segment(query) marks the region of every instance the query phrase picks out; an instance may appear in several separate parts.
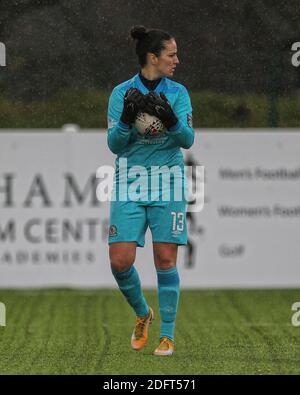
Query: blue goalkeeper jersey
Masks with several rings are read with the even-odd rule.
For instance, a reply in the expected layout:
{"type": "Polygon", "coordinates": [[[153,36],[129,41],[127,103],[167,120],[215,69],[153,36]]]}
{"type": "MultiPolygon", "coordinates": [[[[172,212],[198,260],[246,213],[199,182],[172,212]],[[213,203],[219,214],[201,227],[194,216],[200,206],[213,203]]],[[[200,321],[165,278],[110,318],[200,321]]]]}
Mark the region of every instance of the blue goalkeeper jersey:
{"type": "Polygon", "coordinates": [[[138,74],[129,80],[122,83],[114,88],[109,100],[108,113],[108,146],[113,153],[117,154],[116,165],[116,175],[118,179],[119,158],[126,158],[128,168],[138,165],[143,166],[150,170],[152,166],[179,166],[183,169],[184,163],[181,147],[187,149],[192,146],[194,139],[194,131],[192,127],[192,108],[190,99],[186,88],[182,85],[174,81],[167,78],[162,78],[160,82],[154,90],[157,93],[163,92],[166,96],[178,118],[177,124],[170,129],[156,135],[151,138],[146,138],[137,131],[133,124],[131,127],[123,123],[120,119],[123,109],[124,96],[127,90],[131,88],[138,88],[144,95],[149,92],[142,82],[138,74]]]}

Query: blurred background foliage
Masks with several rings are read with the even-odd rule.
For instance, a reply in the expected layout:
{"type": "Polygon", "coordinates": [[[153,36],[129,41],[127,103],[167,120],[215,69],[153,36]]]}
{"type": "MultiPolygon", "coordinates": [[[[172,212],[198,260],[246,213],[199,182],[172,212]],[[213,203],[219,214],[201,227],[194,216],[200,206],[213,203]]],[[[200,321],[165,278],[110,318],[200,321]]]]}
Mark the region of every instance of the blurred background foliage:
{"type": "MultiPolygon", "coordinates": [[[[90,90],[61,92],[47,101],[39,101],[29,102],[8,100],[0,97],[0,122],[1,128],[60,128],[65,124],[76,124],[83,128],[107,128],[107,108],[109,92],[90,90]]],[[[267,127],[271,126],[269,98],[264,95],[231,95],[207,91],[199,92],[190,91],[193,108],[193,119],[194,127],[202,128],[224,128],[267,127]]],[[[300,101],[297,97],[293,98],[284,96],[279,98],[277,103],[279,116],[278,121],[278,127],[300,127],[300,101]]]]}
{"type": "Polygon", "coordinates": [[[199,127],[266,127],[270,126],[295,127],[300,125],[299,97],[300,85],[300,70],[291,65],[291,44],[300,40],[300,3],[290,0],[285,1],[273,0],[232,0],[224,1],[188,0],[184,3],[178,0],[167,0],[159,2],[152,0],[0,0],[0,41],[6,44],[8,66],[0,68],[0,128],[33,128],[37,127],[56,128],[66,123],[77,123],[82,128],[93,128],[106,127],[106,110],[109,93],[114,86],[129,78],[139,70],[133,46],[128,37],[129,28],[136,24],[165,29],[176,37],[181,65],[177,69],[175,79],[185,85],[191,93],[194,115],[194,126],[199,127]]]}

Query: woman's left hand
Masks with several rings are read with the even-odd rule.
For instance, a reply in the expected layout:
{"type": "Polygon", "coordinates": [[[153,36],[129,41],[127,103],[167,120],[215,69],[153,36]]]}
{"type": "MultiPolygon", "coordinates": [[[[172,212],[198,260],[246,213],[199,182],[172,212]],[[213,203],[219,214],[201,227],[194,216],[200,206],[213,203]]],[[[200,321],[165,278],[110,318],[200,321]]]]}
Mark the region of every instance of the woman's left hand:
{"type": "Polygon", "coordinates": [[[154,115],[160,119],[166,127],[168,129],[176,125],[178,121],[177,117],[174,112],[171,106],[163,92],[161,92],[159,96],[156,92],[150,92],[145,96],[146,104],[146,110],[149,114],[154,115]]]}

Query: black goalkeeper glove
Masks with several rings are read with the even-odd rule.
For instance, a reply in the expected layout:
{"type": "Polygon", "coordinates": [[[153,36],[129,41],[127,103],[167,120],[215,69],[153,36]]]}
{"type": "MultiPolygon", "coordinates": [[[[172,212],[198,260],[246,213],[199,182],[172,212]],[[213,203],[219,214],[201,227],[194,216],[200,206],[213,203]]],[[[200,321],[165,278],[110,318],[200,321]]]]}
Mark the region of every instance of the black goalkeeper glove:
{"type": "Polygon", "coordinates": [[[130,88],[130,89],[126,91],[124,98],[124,105],[120,120],[124,123],[128,125],[130,125],[134,122],[138,112],[144,108],[145,101],[145,97],[144,96],[138,89],[134,88],[130,88]]]}
{"type": "Polygon", "coordinates": [[[178,119],[173,110],[171,106],[163,92],[160,93],[160,97],[156,92],[150,92],[145,96],[146,102],[146,112],[149,112],[149,114],[154,115],[161,120],[168,130],[169,129],[174,126],[175,126],[178,121],[178,119]]]}

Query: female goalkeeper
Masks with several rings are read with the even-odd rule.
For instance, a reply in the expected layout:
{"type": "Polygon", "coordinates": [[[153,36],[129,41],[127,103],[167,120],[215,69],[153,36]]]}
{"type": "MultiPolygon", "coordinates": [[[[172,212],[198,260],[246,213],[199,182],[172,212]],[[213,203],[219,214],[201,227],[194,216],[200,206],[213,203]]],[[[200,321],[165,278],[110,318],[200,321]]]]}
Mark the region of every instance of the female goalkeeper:
{"type": "MultiPolygon", "coordinates": [[[[141,199],[130,199],[127,194],[124,200],[116,191],[122,183],[129,187],[132,180],[121,172],[121,164],[125,159],[128,171],[135,166],[144,166],[150,179],[151,166],[160,167],[160,178],[171,168],[180,169],[181,186],[184,190],[184,163],[181,148],[188,149],[194,143],[194,132],[192,126],[192,109],[189,96],[185,87],[171,79],[178,64],[177,47],[174,37],[162,30],[146,28],[142,26],[136,26],[131,29],[130,35],[136,42],[136,52],[140,66],[139,73],[114,88],[109,100],[108,113],[108,145],[111,151],[117,155],[116,163],[115,182],[116,199],[112,201],[110,206],[109,251],[112,272],[122,293],[135,312],[136,321],[131,340],[132,349],[139,350],[146,345],[148,338],[148,327],[154,317],[153,310],[147,303],[142,291],[139,277],[134,265],[137,246],[144,247],[145,233],[149,225],[152,235],[154,262],[157,273],[159,308],[160,312],[160,343],[153,353],[158,356],[171,355],[174,350],[174,329],[179,297],[179,277],[176,266],[178,245],[185,245],[187,241],[186,218],[186,200],[183,195],[180,200],[174,198],[175,183],[178,179],[178,171],[170,183],[170,198],[166,199],[166,195],[162,190],[158,190],[158,199],[153,199],[148,195],[141,199]],[[139,133],[134,125],[138,112],[146,112],[159,118],[164,126],[163,132],[145,135],[139,133]]],[[[150,194],[152,184],[148,184],[150,194]]]]}

